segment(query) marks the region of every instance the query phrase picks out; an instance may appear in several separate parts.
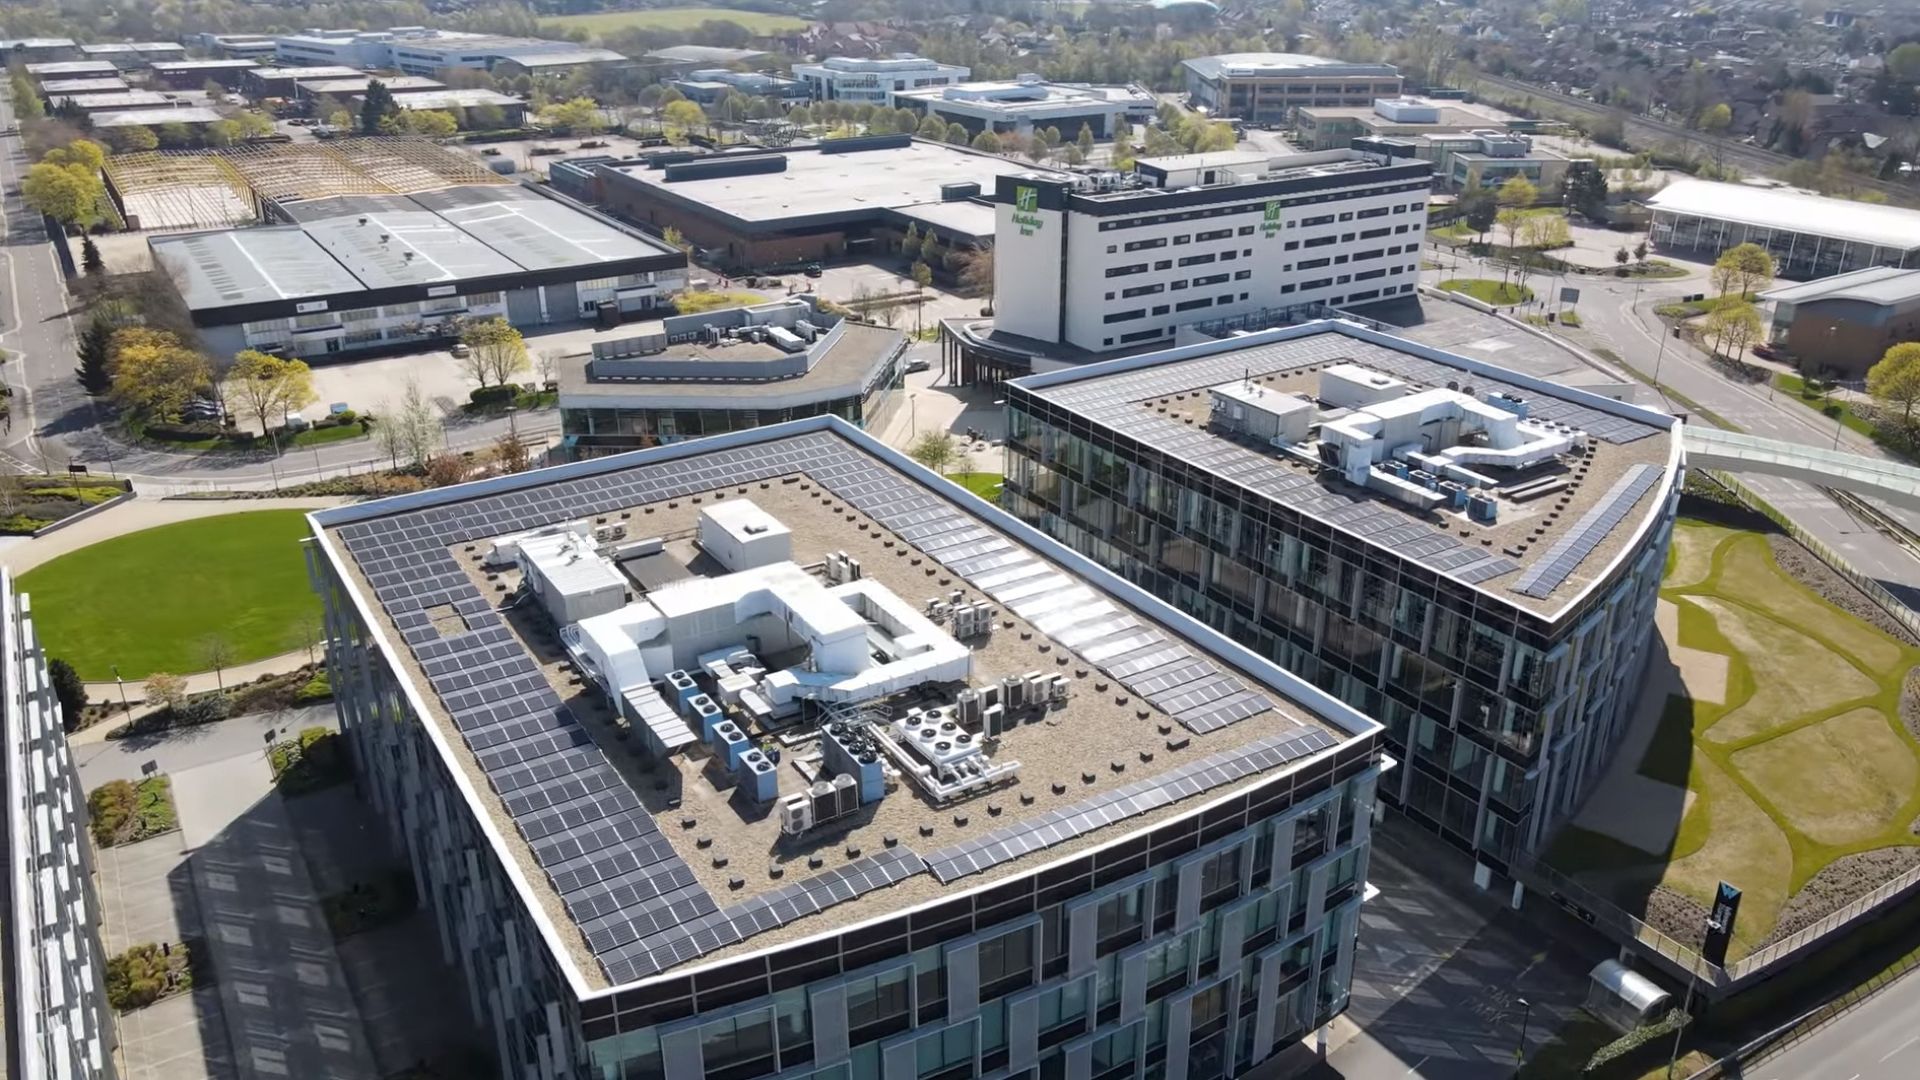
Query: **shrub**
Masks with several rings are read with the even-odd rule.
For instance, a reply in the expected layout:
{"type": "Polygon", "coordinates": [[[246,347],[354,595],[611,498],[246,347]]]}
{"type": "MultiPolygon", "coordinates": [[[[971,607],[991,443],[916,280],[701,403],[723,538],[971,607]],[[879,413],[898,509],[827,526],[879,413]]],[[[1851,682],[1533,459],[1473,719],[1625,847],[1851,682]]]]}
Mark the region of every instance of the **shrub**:
{"type": "Polygon", "coordinates": [[[269,751],[269,761],[277,784],[285,795],[295,795],[325,787],[346,780],[348,773],[348,765],[339,734],[332,729],[316,726],[301,730],[295,739],[275,744],[269,751]]]}
{"type": "Polygon", "coordinates": [[[175,722],[180,725],[192,725],[208,723],[225,719],[231,714],[231,699],[226,693],[216,693],[197,696],[175,711],[175,722]]]}
{"type": "Polygon", "coordinates": [[[109,1004],[117,1011],[127,1011],[151,1004],[164,997],[191,989],[193,980],[189,948],[184,945],[165,946],[144,942],[108,959],[105,965],[105,986],[109,1004]]]}
{"type": "Polygon", "coordinates": [[[470,401],[473,405],[485,407],[490,406],[502,406],[513,403],[518,388],[511,385],[497,385],[478,388],[470,392],[470,401]]]}
{"type": "Polygon", "coordinates": [[[331,700],[332,696],[329,677],[326,671],[322,670],[293,693],[292,702],[297,705],[309,705],[331,700]]]}
{"type": "MultiPolygon", "coordinates": [[[[1660,1019],[1636,1028],[1597,1050],[1589,1060],[1585,1071],[1591,1073],[1598,1072],[1617,1061],[1630,1058],[1637,1059],[1656,1052],[1666,1045],[1672,1036],[1691,1022],[1692,1016],[1682,1009],[1674,1008],[1660,1019]],[[1654,1047],[1651,1052],[1642,1049],[1650,1046],[1654,1047]]],[[[1653,1064],[1650,1056],[1645,1063],[1653,1064]]]]}
{"type": "Polygon", "coordinates": [[[101,847],[112,846],[120,834],[134,818],[138,800],[133,783],[126,780],[114,780],[101,785],[88,795],[89,825],[96,844],[101,847]]]}
{"type": "Polygon", "coordinates": [[[156,774],[136,783],[124,780],[108,781],[88,795],[89,827],[96,844],[101,847],[129,844],[177,829],[177,816],[172,802],[169,778],[156,774]]]}
{"type": "Polygon", "coordinates": [[[69,732],[77,730],[82,724],[86,702],[85,685],[71,664],[61,658],[51,658],[48,663],[48,672],[53,691],[62,708],[63,729],[69,732]]]}

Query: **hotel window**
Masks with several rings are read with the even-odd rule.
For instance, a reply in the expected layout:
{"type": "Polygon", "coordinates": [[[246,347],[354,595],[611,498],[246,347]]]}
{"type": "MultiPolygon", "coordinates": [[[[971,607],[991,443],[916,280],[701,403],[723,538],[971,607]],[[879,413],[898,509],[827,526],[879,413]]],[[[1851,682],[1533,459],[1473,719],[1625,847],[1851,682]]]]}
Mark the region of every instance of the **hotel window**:
{"type": "Polygon", "coordinates": [[[1030,925],[981,943],[977,951],[979,996],[982,1000],[1000,997],[1030,985],[1033,979],[1033,929],[1030,925]]]}

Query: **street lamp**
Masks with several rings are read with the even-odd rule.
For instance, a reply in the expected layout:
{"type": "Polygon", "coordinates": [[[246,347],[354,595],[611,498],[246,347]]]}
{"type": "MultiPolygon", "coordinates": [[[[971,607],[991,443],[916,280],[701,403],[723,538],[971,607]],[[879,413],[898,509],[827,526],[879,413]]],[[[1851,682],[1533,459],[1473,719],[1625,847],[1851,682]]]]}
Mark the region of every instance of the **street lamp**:
{"type": "Polygon", "coordinates": [[[114,676],[123,704],[123,713],[130,713],[130,705],[127,699],[124,683],[118,670],[117,665],[110,665],[110,669],[114,676]]]}
{"type": "Polygon", "coordinates": [[[1516,1059],[1515,1076],[1518,1076],[1525,1059],[1526,1039],[1530,1017],[1531,1004],[1526,998],[1518,998],[1518,1004],[1523,1008],[1523,1016],[1519,1039],[1516,1049],[1516,1059]]]}

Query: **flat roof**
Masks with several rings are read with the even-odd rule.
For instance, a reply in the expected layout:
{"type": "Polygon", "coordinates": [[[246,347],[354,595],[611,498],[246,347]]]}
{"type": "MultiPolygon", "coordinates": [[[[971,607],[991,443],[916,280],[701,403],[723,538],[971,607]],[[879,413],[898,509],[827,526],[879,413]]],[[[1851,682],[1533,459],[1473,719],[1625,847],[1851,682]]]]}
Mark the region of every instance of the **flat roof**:
{"type": "Polygon", "coordinates": [[[364,95],[370,83],[377,78],[392,93],[412,93],[444,89],[447,84],[430,78],[418,76],[391,76],[383,77],[364,74],[353,78],[331,78],[296,81],[296,87],[311,95],[364,95]]]}
{"type": "Polygon", "coordinates": [[[658,408],[722,407],[706,401],[773,409],[860,392],[881,363],[902,341],[901,331],[843,320],[840,335],[819,352],[803,375],[764,379],[716,379],[701,374],[700,360],[710,359],[733,361],[761,359],[776,360],[790,355],[770,344],[747,342],[712,345],[690,343],[668,346],[664,352],[640,358],[649,361],[684,359],[689,366],[684,378],[606,378],[593,373],[591,355],[569,356],[558,371],[561,407],[608,407],[620,399],[635,407],[658,408]]]}
{"type": "Polygon", "coordinates": [[[1647,200],[1648,205],[1659,210],[1782,230],[1830,237],[1904,251],[1920,248],[1920,210],[1852,201],[1790,189],[1682,178],[1667,185],[1647,200]]]}
{"type": "Polygon", "coordinates": [[[1379,127],[1474,127],[1506,124],[1511,119],[1502,113],[1466,103],[1442,100],[1414,102],[1411,107],[1431,107],[1438,111],[1438,119],[1434,121],[1396,120],[1380,114],[1371,106],[1300,107],[1297,111],[1302,115],[1322,119],[1354,119],[1379,127]]]}
{"type": "Polygon", "coordinates": [[[1040,112],[1064,115],[1077,110],[1120,110],[1139,105],[1152,106],[1156,100],[1150,92],[1125,85],[1098,86],[1047,82],[1004,81],[955,83],[894,92],[894,98],[924,102],[928,108],[952,106],[989,112],[1014,114],[1040,112]]]}
{"type": "Polygon", "coordinates": [[[1065,176],[1033,165],[945,144],[914,139],[905,146],[823,153],[818,147],[796,148],[778,152],[787,161],[784,171],[667,181],[667,171],[635,164],[608,166],[629,179],[747,222],[770,222],[784,219],[905,207],[939,200],[942,184],[978,182],[982,192],[992,192],[1001,175],[1030,174],[1065,176]]]}
{"type": "Polygon", "coordinates": [[[44,81],[40,87],[41,91],[49,96],[62,95],[104,93],[128,90],[129,86],[123,79],[111,77],[97,77],[44,81]]]}
{"type": "Polygon", "coordinates": [[[645,54],[647,58],[675,62],[694,62],[722,64],[747,61],[769,55],[763,50],[693,45],[676,45],[655,50],[645,54]]]}
{"type": "Polygon", "coordinates": [[[290,204],[297,224],[155,237],[148,240],[156,259],[172,276],[191,310],[209,310],[279,300],[350,294],[389,287],[468,280],[672,254],[674,250],[620,229],[565,204],[513,186],[471,185],[412,195],[345,197],[290,204]]]}
{"type": "MultiPolygon", "coordinates": [[[[833,417],[820,417],[309,515],[321,549],[340,575],[560,965],[587,994],[708,958],[749,953],[977,889],[1136,835],[1281,775],[1380,730],[1373,721],[833,417]],[[792,562],[808,567],[841,550],[863,562],[862,579],[913,605],[931,588],[993,607],[992,633],[972,641],[967,682],[975,686],[1042,668],[1066,678],[1066,702],[1003,731],[991,760],[1021,764],[1017,784],[936,807],[909,780],[835,826],[782,843],[778,814],[745,813],[697,760],[678,754],[646,773],[631,743],[610,738],[600,694],[576,684],[528,604],[502,610],[479,559],[493,538],[561,521],[625,523],[629,535],[669,537],[665,551],[699,576],[714,572],[691,544],[703,505],[745,496],[791,531],[792,562]]],[[[803,789],[804,730],[778,767],[782,791],[803,789]]],[[[949,699],[960,683],[942,683],[924,698],[888,697],[874,704],[892,710],[949,699]]],[[[676,600],[699,586],[685,580],[666,586],[676,600]]]]}
{"type": "Polygon", "coordinates": [[[492,106],[504,108],[527,108],[526,102],[514,96],[487,89],[468,88],[409,92],[395,99],[395,105],[406,110],[435,110],[492,106]]]}
{"type": "Polygon", "coordinates": [[[1206,78],[1234,77],[1333,76],[1395,77],[1400,74],[1395,66],[1382,63],[1356,63],[1333,58],[1307,54],[1276,52],[1246,52],[1192,58],[1182,61],[1183,66],[1206,78]]]}
{"type": "Polygon", "coordinates": [[[367,74],[359,69],[343,65],[313,65],[288,67],[270,66],[259,66],[250,75],[261,80],[289,80],[297,82],[303,80],[333,78],[353,78],[367,74]]]}
{"type": "Polygon", "coordinates": [[[223,118],[214,110],[202,107],[174,107],[137,109],[121,112],[100,113],[90,118],[92,127],[154,126],[171,123],[182,124],[211,124],[223,118]]]}
{"type": "Polygon", "coordinates": [[[1906,269],[1878,266],[1853,271],[1811,281],[1772,288],[1759,294],[1759,299],[1790,303],[1829,299],[1857,300],[1878,305],[1890,305],[1920,298],[1920,269],[1906,269]]]}
{"type": "Polygon", "coordinates": [[[79,50],[85,54],[116,54],[179,50],[184,52],[185,47],[179,43],[158,41],[146,42],[116,42],[79,45],[79,50]]]}
{"type": "Polygon", "coordinates": [[[613,50],[601,48],[578,47],[566,50],[505,49],[498,52],[501,59],[530,68],[625,62],[627,57],[613,50]]]}
{"type": "MultiPolygon", "coordinates": [[[[1325,320],[1023,378],[1012,384],[1035,397],[1108,428],[1388,553],[1451,577],[1507,604],[1544,614],[1561,610],[1606,573],[1633,533],[1656,512],[1675,479],[1679,456],[1678,424],[1664,415],[1343,322],[1325,320]],[[1436,388],[1470,388],[1482,394],[1496,389],[1525,400],[1529,418],[1585,431],[1590,451],[1514,472],[1489,465],[1471,466],[1498,481],[1499,517],[1494,523],[1470,522],[1464,513],[1426,512],[1343,480],[1338,470],[1209,427],[1209,389],[1246,379],[1268,390],[1322,398],[1321,370],[1336,364],[1354,365],[1408,384],[1408,392],[1436,388]],[[1644,482],[1657,475],[1625,502],[1613,493],[1629,477],[1644,482]],[[1585,531],[1593,542],[1575,549],[1562,543],[1585,531]],[[1519,494],[1537,483],[1546,490],[1538,496],[1519,494]]],[[[1321,408],[1322,419],[1337,419],[1343,410],[1321,408]]]]}
{"type": "Polygon", "coordinates": [[[235,58],[237,59],[214,59],[163,61],[154,62],[151,66],[155,72],[206,70],[243,70],[255,68],[260,66],[255,60],[235,58]]]}
{"type": "Polygon", "coordinates": [[[120,69],[110,61],[90,60],[37,63],[24,65],[24,69],[31,77],[40,78],[51,76],[81,76],[91,74],[116,75],[120,69]]]}
{"type": "Polygon", "coordinates": [[[154,91],[129,89],[49,96],[56,108],[62,105],[71,105],[86,111],[129,110],[145,108],[172,108],[176,99],[154,91]]]}

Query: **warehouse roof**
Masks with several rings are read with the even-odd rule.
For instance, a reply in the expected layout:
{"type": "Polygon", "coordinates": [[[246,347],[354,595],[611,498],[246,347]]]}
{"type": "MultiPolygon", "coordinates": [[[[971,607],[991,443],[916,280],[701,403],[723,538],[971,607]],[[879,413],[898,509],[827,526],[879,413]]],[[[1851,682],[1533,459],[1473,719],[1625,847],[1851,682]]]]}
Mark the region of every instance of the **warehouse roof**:
{"type": "Polygon", "coordinates": [[[328,78],[296,81],[296,85],[301,91],[314,96],[328,96],[341,97],[365,94],[370,83],[378,78],[392,94],[407,94],[445,89],[445,83],[429,78],[417,76],[393,76],[381,77],[364,74],[357,77],[328,78]]]}
{"type": "Polygon", "coordinates": [[[1802,283],[1786,285],[1760,293],[1759,299],[1790,303],[1797,303],[1829,299],[1857,300],[1878,305],[1897,304],[1920,298],[1920,269],[1901,269],[1879,265],[1802,283]]]}
{"type": "Polygon", "coordinates": [[[1792,189],[1690,179],[1682,179],[1667,185],[1647,200],[1653,209],[1744,224],[1822,236],[1902,250],[1920,249],[1920,211],[1829,197],[1792,189]]]}
{"type": "Polygon", "coordinates": [[[404,110],[434,110],[464,109],[488,106],[504,108],[525,108],[526,102],[514,96],[483,88],[468,88],[409,92],[395,98],[395,104],[404,110]]]}
{"type": "Polygon", "coordinates": [[[678,45],[655,50],[646,54],[647,58],[671,62],[723,64],[748,61],[769,55],[761,50],[692,45],[678,45]]]}
{"type": "Polygon", "coordinates": [[[100,60],[82,60],[80,61],[64,61],[27,64],[24,68],[28,75],[38,79],[50,77],[76,77],[92,75],[115,76],[120,71],[112,62],[100,60]]]}
{"type": "Polygon", "coordinates": [[[149,241],[157,261],[169,271],[191,310],[209,310],[277,300],[355,293],[373,289],[494,277],[676,254],[673,250],[552,199],[514,186],[460,186],[408,197],[395,195],[339,197],[290,206],[297,223],[291,225],[153,237],[149,241]]]}
{"type": "Polygon", "coordinates": [[[197,125],[214,123],[222,119],[221,115],[210,108],[196,107],[174,107],[136,109],[123,112],[103,113],[92,116],[90,122],[94,128],[111,127],[156,126],[167,124],[197,125]]]}
{"type": "Polygon", "coordinates": [[[1398,69],[1392,65],[1381,63],[1355,63],[1328,57],[1294,53],[1264,52],[1248,52],[1190,58],[1182,62],[1183,66],[1206,78],[1221,78],[1279,77],[1291,75],[1312,76],[1338,76],[1393,77],[1399,74],[1398,69]]]}
{"type": "Polygon", "coordinates": [[[264,80],[281,80],[296,81],[333,78],[347,79],[367,74],[359,69],[342,65],[311,65],[289,67],[261,66],[249,74],[254,78],[264,80]]]}

